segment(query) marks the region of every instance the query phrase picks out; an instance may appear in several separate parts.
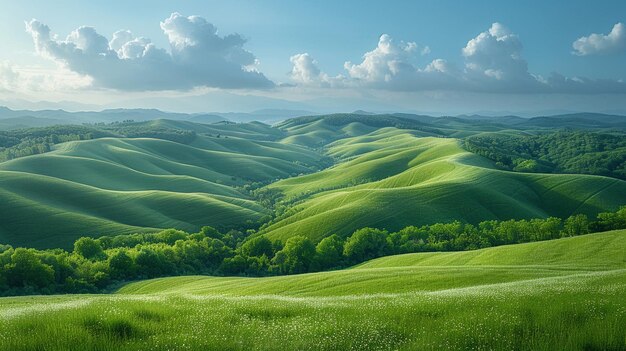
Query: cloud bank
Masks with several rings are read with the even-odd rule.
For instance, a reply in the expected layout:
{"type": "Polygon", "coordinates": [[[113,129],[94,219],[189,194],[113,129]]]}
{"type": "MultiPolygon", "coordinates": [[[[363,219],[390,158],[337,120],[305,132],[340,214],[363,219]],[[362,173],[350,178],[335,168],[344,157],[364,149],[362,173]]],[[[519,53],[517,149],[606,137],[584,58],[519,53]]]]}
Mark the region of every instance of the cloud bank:
{"type": "Polygon", "coordinates": [[[62,68],[54,69],[46,69],[38,67],[27,67],[15,65],[8,62],[0,62],[0,92],[11,93],[40,92],[49,92],[51,91],[64,92],[86,87],[91,85],[91,80],[89,77],[81,76],[75,73],[62,68]]]}
{"type": "Polygon", "coordinates": [[[70,33],[65,40],[57,40],[52,37],[50,27],[36,20],[32,20],[26,23],[26,31],[31,34],[37,51],[40,55],[60,62],[72,71],[92,78],[94,86],[122,90],[142,91],[159,90],[186,90],[198,87],[209,87],[233,89],[261,89],[274,87],[274,83],[257,70],[258,62],[254,55],[243,47],[246,41],[242,36],[235,34],[220,36],[215,26],[198,16],[186,17],[173,12],[170,17],[161,22],[160,26],[169,41],[170,49],[157,48],[148,38],[138,37],[128,30],[119,31],[113,34],[110,40],[100,34],[92,27],[82,26],[70,33]]]}
{"type": "Polygon", "coordinates": [[[527,63],[522,54],[523,45],[519,37],[500,23],[493,23],[490,28],[468,41],[461,51],[464,64],[460,68],[440,57],[420,66],[416,64],[424,52],[430,53],[430,49],[417,50],[417,44],[413,43],[396,42],[387,34],[382,34],[376,47],[363,55],[361,63],[344,62],[345,75],[330,77],[319,69],[316,61],[309,54],[298,54],[291,57],[293,67],[291,77],[298,85],[319,86],[354,87],[399,91],[444,90],[497,93],[626,93],[626,84],[620,81],[608,80],[597,80],[579,77],[566,77],[557,73],[544,77],[529,72],[527,63]]]}
{"type": "Polygon", "coordinates": [[[614,26],[609,34],[599,34],[593,33],[588,36],[584,36],[576,40],[572,45],[573,46],[575,55],[583,56],[599,54],[607,54],[626,50],[626,26],[621,22],[614,25],[614,26]]]}

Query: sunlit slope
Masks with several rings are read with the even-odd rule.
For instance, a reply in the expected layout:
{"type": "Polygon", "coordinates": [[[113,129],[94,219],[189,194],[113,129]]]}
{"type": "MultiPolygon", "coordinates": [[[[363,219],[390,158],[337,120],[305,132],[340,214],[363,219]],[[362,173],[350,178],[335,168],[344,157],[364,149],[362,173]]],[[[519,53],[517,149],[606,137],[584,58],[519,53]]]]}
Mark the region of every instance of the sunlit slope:
{"type": "Polygon", "coordinates": [[[216,150],[208,148],[223,145],[217,142],[210,143],[211,138],[199,138],[198,143],[204,143],[207,148],[196,147],[165,140],[143,138],[131,139],[105,138],[101,139],[61,144],[56,151],[34,156],[21,158],[0,164],[0,169],[6,170],[35,173],[59,177],[67,180],[92,182],[88,185],[107,187],[125,186],[126,173],[116,177],[116,168],[120,167],[139,173],[158,176],[186,176],[209,182],[231,185],[241,184],[243,180],[268,181],[308,171],[308,168],[291,160],[303,154],[304,164],[308,161],[311,165],[315,164],[315,155],[311,152],[306,153],[302,148],[292,147],[293,151],[286,149],[284,145],[275,143],[276,147],[261,145],[244,140],[234,140],[230,143],[247,144],[248,148],[229,150],[216,150]],[[94,168],[110,172],[104,173],[109,180],[102,183],[92,179],[92,172],[78,172],[94,168]],[[76,171],[69,171],[66,167],[75,168],[76,171]]]}
{"type": "Polygon", "coordinates": [[[337,159],[339,164],[323,171],[299,177],[287,179],[271,184],[268,188],[278,189],[284,192],[288,200],[310,195],[321,191],[361,184],[381,180],[401,173],[407,170],[417,163],[424,162],[458,153],[458,147],[454,144],[442,145],[440,139],[419,139],[411,132],[394,128],[383,128],[364,136],[344,139],[329,144],[327,154],[337,159]]]}
{"type": "Polygon", "coordinates": [[[418,266],[424,267],[435,266],[523,266],[536,267],[549,266],[554,268],[571,269],[609,270],[626,268],[626,230],[616,230],[548,241],[509,245],[477,250],[458,252],[438,252],[395,255],[372,260],[354,267],[354,269],[391,268],[418,266]]]}
{"type": "Polygon", "coordinates": [[[565,276],[582,276],[594,272],[613,270],[623,271],[626,267],[626,231],[622,230],[542,242],[505,246],[465,252],[419,253],[385,257],[367,262],[353,269],[300,275],[262,278],[204,277],[200,276],[153,279],[130,284],[121,289],[119,293],[132,294],[157,294],[161,293],[184,294],[231,295],[337,296],[361,294],[404,293],[419,291],[433,291],[538,279],[552,279],[556,285],[565,276]]]}
{"type": "Polygon", "coordinates": [[[60,144],[51,152],[0,163],[0,203],[2,218],[0,225],[0,242],[19,246],[54,247],[70,245],[79,236],[129,233],[157,228],[176,228],[193,232],[205,224],[223,228],[239,227],[249,221],[255,221],[267,214],[267,210],[254,202],[236,187],[251,181],[268,182],[298,174],[307,173],[319,166],[321,156],[317,153],[298,146],[280,144],[276,142],[198,135],[190,145],[165,140],[145,138],[125,139],[109,138],[60,144]]]}
{"type": "Polygon", "coordinates": [[[309,147],[322,147],[333,141],[346,138],[365,135],[383,128],[393,128],[411,127],[414,134],[421,136],[426,136],[441,135],[440,131],[432,127],[418,121],[389,116],[363,116],[347,114],[337,114],[335,115],[304,117],[294,118],[278,124],[277,127],[281,130],[285,132],[287,136],[282,141],[283,143],[303,145],[309,147]]]}
{"type": "Polygon", "coordinates": [[[410,133],[392,129],[382,129],[368,135],[340,140],[329,145],[327,153],[344,161],[319,173],[279,181],[268,186],[285,192],[286,200],[304,200],[294,206],[296,211],[268,227],[264,232],[271,238],[284,240],[293,235],[307,235],[315,241],[334,233],[349,235],[356,229],[368,226],[397,230],[408,225],[419,225],[458,220],[474,223],[490,219],[530,218],[552,216],[565,217],[578,212],[593,215],[600,211],[613,209],[626,203],[626,182],[611,178],[581,175],[512,173],[495,169],[488,160],[463,150],[456,139],[438,138],[418,138],[410,133]]]}

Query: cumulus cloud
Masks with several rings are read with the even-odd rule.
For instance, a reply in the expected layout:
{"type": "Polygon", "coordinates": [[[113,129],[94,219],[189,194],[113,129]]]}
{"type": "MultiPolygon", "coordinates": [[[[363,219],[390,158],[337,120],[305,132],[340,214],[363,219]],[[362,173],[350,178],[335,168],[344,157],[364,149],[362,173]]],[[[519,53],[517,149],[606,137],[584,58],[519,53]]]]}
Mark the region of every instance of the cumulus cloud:
{"type": "Polygon", "coordinates": [[[351,62],[347,62],[343,65],[350,77],[368,82],[377,81],[390,81],[393,77],[397,75],[414,69],[409,62],[411,55],[415,50],[416,45],[412,43],[396,45],[388,34],[383,34],[379,39],[377,47],[373,50],[364,54],[362,63],[354,64],[351,62]]]}
{"type": "Polygon", "coordinates": [[[622,23],[616,23],[609,34],[600,34],[594,33],[588,36],[584,36],[576,40],[572,45],[574,49],[573,53],[576,55],[583,56],[597,54],[606,54],[621,51],[626,49],[626,26],[622,23]]]}
{"type": "Polygon", "coordinates": [[[527,62],[522,55],[523,46],[519,37],[500,23],[493,23],[490,28],[468,41],[461,51],[464,62],[460,68],[442,58],[418,64],[427,46],[419,50],[416,43],[395,42],[387,33],[381,36],[376,47],[363,55],[363,60],[359,63],[345,62],[344,67],[347,76],[330,77],[320,70],[315,60],[307,54],[294,55],[291,60],[293,67],[291,77],[299,85],[319,85],[321,81],[334,86],[351,87],[360,87],[398,91],[444,90],[507,93],[626,93],[626,85],[623,81],[598,80],[576,77],[565,77],[557,73],[544,77],[530,73],[527,62]]]}
{"type": "Polygon", "coordinates": [[[489,90],[495,88],[515,91],[535,88],[538,82],[528,71],[528,64],[522,57],[521,53],[523,46],[518,36],[510,32],[510,30],[501,24],[496,22],[489,29],[470,40],[462,50],[462,54],[465,59],[465,80],[477,90],[485,89],[489,90]]]}
{"type": "Polygon", "coordinates": [[[320,80],[321,78],[321,71],[317,65],[317,61],[312,58],[308,53],[304,53],[300,54],[297,54],[290,57],[290,62],[292,63],[293,67],[290,73],[291,78],[295,81],[299,83],[310,84],[320,80]]]}
{"type": "Polygon", "coordinates": [[[347,74],[330,77],[319,69],[316,61],[307,54],[300,54],[292,56],[292,79],[300,85],[327,85],[339,87],[363,87],[396,91],[411,91],[416,90],[458,88],[461,84],[459,70],[444,59],[435,59],[420,68],[417,63],[422,55],[430,54],[430,48],[426,46],[420,46],[413,42],[396,42],[387,33],[380,36],[376,47],[363,55],[363,59],[360,63],[344,62],[344,68],[347,74]],[[303,80],[303,71],[308,73],[303,80]],[[306,71],[303,67],[309,67],[306,71]]]}
{"type": "Polygon", "coordinates": [[[289,75],[293,81],[300,85],[324,87],[332,87],[343,86],[347,83],[345,76],[339,75],[332,77],[321,71],[316,60],[312,58],[312,56],[307,53],[300,53],[302,54],[297,54],[290,57],[290,61],[292,64],[292,69],[289,75]]]}
{"type": "Polygon", "coordinates": [[[258,61],[253,54],[243,47],[246,41],[242,36],[235,34],[220,36],[216,27],[201,17],[195,16],[186,17],[173,12],[170,17],[159,23],[170,44],[169,50],[158,48],[148,38],[138,37],[128,30],[116,31],[109,40],[100,34],[93,27],[82,26],[70,33],[65,40],[55,40],[48,26],[36,20],[32,20],[26,23],[26,29],[32,36],[37,52],[41,55],[62,63],[69,69],[79,74],[91,77],[95,86],[123,90],[187,90],[195,87],[240,88],[249,88],[256,89],[273,87],[274,83],[257,70],[258,61]]]}

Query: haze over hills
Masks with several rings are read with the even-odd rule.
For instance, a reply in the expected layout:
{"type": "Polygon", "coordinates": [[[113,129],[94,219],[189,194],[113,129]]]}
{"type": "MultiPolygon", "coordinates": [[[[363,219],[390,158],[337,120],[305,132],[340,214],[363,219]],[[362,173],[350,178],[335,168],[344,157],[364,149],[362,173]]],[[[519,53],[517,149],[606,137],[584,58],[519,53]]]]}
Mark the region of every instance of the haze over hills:
{"type": "Polygon", "coordinates": [[[126,120],[143,121],[160,119],[185,120],[196,121],[200,123],[212,123],[228,119],[212,114],[190,114],[166,112],[154,109],[115,109],[96,111],[69,112],[62,110],[40,110],[36,111],[28,110],[14,110],[4,107],[0,107],[0,130],[6,130],[19,129],[33,127],[41,127],[64,124],[86,124],[119,122],[126,120]]]}
{"type": "MultiPolygon", "coordinates": [[[[269,124],[274,124],[290,119],[306,116],[324,115],[305,110],[279,109],[262,109],[249,112],[225,112],[187,113],[167,112],[156,109],[127,109],[121,108],[96,111],[82,111],[70,112],[60,109],[50,110],[15,110],[0,106],[0,130],[11,130],[34,127],[41,127],[65,124],[86,124],[120,122],[125,120],[144,121],[160,119],[183,120],[201,123],[212,123],[220,121],[247,122],[257,121],[269,124]]],[[[624,127],[626,118],[624,114],[616,113],[612,114],[580,112],[576,113],[530,114],[519,115],[513,114],[475,114],[451,116],[446,115],[434,116],[425,114],[405,113],[378,113],[359,110],[350,113],[341,113],[345,115],[376,116],[392,116],[416,120],[437,125],[444,123],[448,120],[455,119],[478,122],[499,123],[521,127],[557,127],[563,120],[567,120],[567,126],[573,128],[581,128],[594,127],[599,128],[624,127]],[[554,125],[546,125],[553,122],[554,125]]]]}
{"type": "Polygon", "coordinates": [[[249,122],[258,121],[270,124],[294,117],[314,114],[313,112],[302,110],[274,109],[263,109],[250,112],[220,112],[198,113],[187,113],[167,112],[156,109],[130,109],[120,108],[95,111],[83,111],[69,112],[61,109],[49,110],[16,110],[0,106],[0,130],[11,130],[34,127],[41,127],[65,124],[84,124],[120,122],[125,120],[144,121],[161,119],[182,120],[208,124],[220,121],[249,122]]]}

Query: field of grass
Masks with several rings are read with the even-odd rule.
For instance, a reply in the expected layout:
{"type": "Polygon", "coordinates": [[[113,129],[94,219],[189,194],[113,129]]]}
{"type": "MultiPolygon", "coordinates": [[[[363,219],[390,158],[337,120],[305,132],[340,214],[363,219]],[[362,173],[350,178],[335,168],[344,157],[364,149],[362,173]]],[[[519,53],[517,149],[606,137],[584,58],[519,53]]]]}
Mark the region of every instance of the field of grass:
{"type": "Polygon", "coordinates": [[[367,226],[395,231],[409,225],[421,225],[458,220],[473,223],[491,219],[503,220],[554,216],[564,218],[578,212],[593,216],[599,212],[614,209],[626,202],[626,181],[606,177],[565,174],[515,173],[496,169],[491,161],[462,149],[457,138],[420,137],[421,131],[382,128],[364,135],[341,139],[328,145],[325,153],[339,160],[337,164],[320,172],[282,180],[268,185],[269,189],[277,189],[284,193],[287,202],[297,201],[289,215],[281,217],[263,231],[269,238],[285,240],[294,235],[305,235],[317,241],[334,233],[347,236],[357,229],[367,226]]]}
{"type": "Polygon", "coordinates": [[[87,350],[250,350],[314,349],[319,350],[413,350],[417,349],[484,350],[622,350],[626,347],[626,231],[622,230],[544,242],[514,245],[467,252],[425,253],[383,257],[347,270],[291,276],[263,278],[176,277],[143,281],[126,285],[113,295],[82,295],[17,297],[0,299],[0,350],[63,350],[77,347],[87,350]]]}
{"type": "Polygon", "coordinates": [[[269,212],[236,187],[252,182],[268,182],[298,174],[307,173],[320,166],[321,155],[303,147],[259,139],[272,139],[271,127],[258,123],[233,125],[227,124],[206,125],[175,121],[154,121],[148,123],[202,132],[188,145],[160,139],[140,138],[108,138],[59,144],[54,151],[0,163],[0,212],[4,215],[0,227],[0,243],[40,248],[68,247],[77,237],[152,231],[161,228],[173,228],[194,231],[205,225],[220,227],[239,227],[248,221],[256,221],[269,212]],[[247,140],[235,135],[247,136],[247,140]]]}

